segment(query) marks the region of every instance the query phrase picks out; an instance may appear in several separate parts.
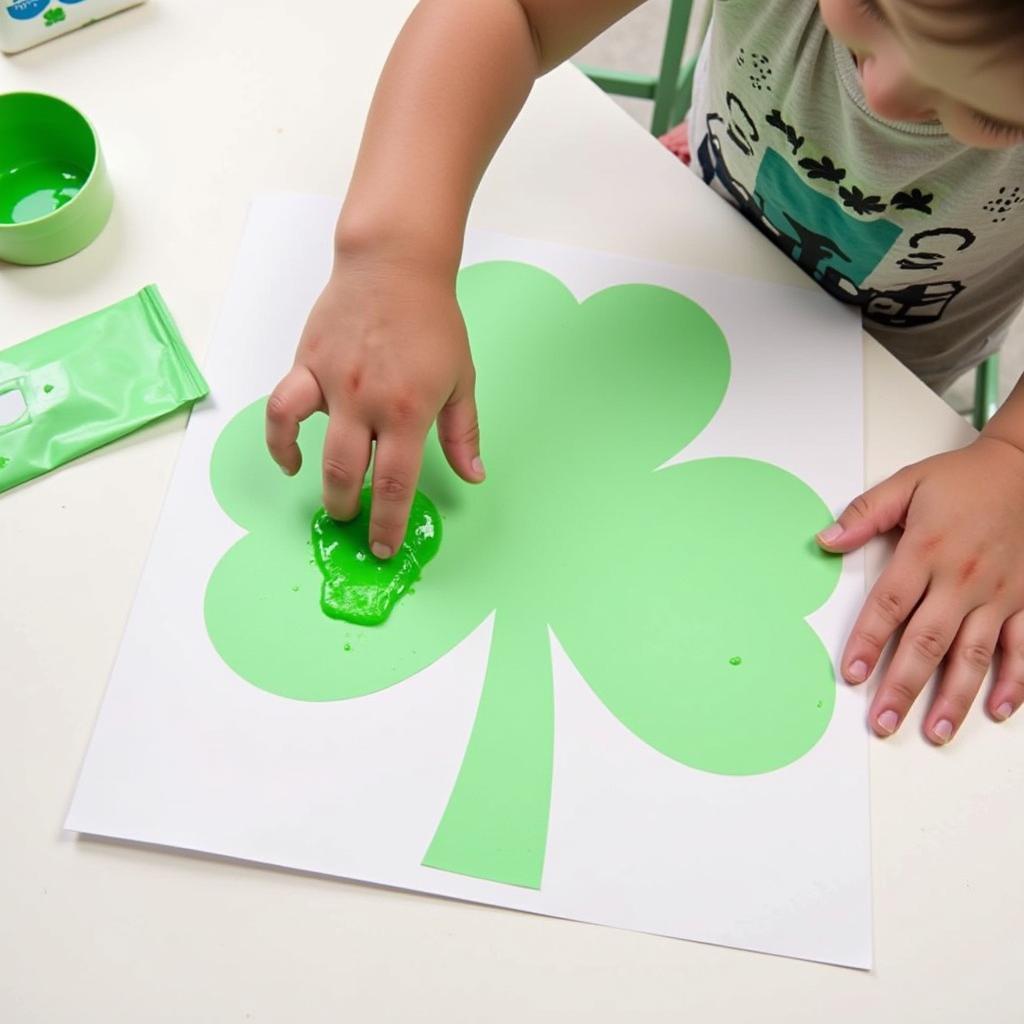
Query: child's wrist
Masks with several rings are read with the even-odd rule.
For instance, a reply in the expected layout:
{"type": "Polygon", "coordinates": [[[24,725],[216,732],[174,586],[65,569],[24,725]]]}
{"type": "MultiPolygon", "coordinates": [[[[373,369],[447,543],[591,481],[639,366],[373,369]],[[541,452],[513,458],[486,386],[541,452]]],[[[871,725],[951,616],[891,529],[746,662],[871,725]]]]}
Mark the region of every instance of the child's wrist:
{"type": "Polygon", "coordinates": [[[336,262],[364,261],[383,262],[408,268],[422,275],[454,280],[461,257],[462,238],[460,232],[431,230],[425,226],[399,218],[399,224],[392,218],[345,210],[338,221],[334,239],[336,262]]]}

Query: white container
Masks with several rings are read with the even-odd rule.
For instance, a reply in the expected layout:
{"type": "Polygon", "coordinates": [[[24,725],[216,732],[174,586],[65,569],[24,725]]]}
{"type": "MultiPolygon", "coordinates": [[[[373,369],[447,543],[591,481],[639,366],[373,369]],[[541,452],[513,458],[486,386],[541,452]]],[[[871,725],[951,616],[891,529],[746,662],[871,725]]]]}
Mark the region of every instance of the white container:
{"type": "Polygon", "coordinates": [[[8,54],[19,52],[130,7],[136,6],[145,0],[0,0],[0,50],[8,54]]]}

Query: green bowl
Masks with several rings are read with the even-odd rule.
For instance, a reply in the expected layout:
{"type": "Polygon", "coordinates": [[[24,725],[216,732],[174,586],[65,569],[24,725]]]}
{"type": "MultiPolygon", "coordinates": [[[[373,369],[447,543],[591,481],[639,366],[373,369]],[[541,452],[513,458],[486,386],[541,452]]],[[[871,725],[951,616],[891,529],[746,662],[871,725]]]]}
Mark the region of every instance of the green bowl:
{"type": "Polygon", "coordinates": [[[23,265],[37,265],[59,261],[83,249],[99,235],[109,218],[114,198],[97,136],[86,118],[65,101],[44,94],[21,92],[0,94],[0,260],[23,265]]]}

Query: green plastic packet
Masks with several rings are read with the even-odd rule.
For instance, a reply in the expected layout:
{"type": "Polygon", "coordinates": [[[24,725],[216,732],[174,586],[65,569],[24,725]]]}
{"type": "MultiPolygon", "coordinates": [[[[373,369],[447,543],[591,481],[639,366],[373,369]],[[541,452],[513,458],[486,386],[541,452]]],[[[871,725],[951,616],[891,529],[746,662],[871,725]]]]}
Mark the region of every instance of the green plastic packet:
{"type": "Polygon", "coordinates": [[[203,397],[209,391],[156,287],[151,285],[129,298],[77,320],[0,351],[0,493],[50,471],[203,397]]]}

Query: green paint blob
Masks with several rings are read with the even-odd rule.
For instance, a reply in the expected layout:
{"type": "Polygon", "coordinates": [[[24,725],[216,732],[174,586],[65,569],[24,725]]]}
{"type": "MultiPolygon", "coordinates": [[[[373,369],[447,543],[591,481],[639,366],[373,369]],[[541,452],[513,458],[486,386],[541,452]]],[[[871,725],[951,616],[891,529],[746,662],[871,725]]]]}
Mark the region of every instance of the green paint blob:
{"type": "Polygon", "coordinates": [[[0,174],[0,223],[16,224],[38,219],[54,212],[71,200],[79,191],[87,179],[88,171],[74,165],[54,160],[35,160],[0,174]]]}
{"type": "Polygon", "coordinates": [[[43,393],[47,394],[51,393],[54,389],[54,385],[46,384],[43,388],[43,393]]]}
{"type": "Polygon", "coordinates": [[[312,525],[314,556],[324,578],[321,594],[321,608],[326,615],[360,625],[378,625],[386,620],[399,600],[419,577],[424,566],[436,556],[441,540],[441,523],[436,507],[423,493],[415,492],[405,539],[393,557],[386,561],[379,560],[370,552],[369,539],[371,488],[365,487],[361,494],[359,515],[351,521],[344,523],[334,520],[321,508],[314,517],[312,525]]]}
{"type": "Polygon", "coordinates": [[[350,652],[352,648],[351,643],[347,642],[343,645],[343,647],[344,651],[349,652],[350,652]]]}
{"type": "Polygon", "coordinates": [[[729,659],[730,665],[735,666],[739,666],[742,662],[742,658],[738,656],[734,656],[729,659]]]}
{"type": "Polygon", "coordinates": [[[0,471],[4,468],[10,463],[10,459],[2,456],[0,456],[0,471]]]}
{"type": "Polygon", "coordinates": [[[771,464],[737,457],[672,461],[714,418],[730,380],[729,352],[722,332],[706,312],[681,294],[651,285],[622,285],[596,293],[581,303],[558,279],[532,266],[497,261],[462,270],[457,288],[478,367],[477,398],[486,433],[487,483],[471,488],[453,475],[433,434],[427,441],[420,481],[445,521],[444,557],[433,562],[415,601],[400,601],[382,626],[350,626],[351,652],[338,643],[338,624],[308,602],[286,600],[298,572],[310,587],[324,584],[318,566],[309,564],[310,515],[321,503],[320,461],[327,419],[317,414],[302,425],[303,467],[293,479],[283,475],[265,452],[263,400],[241,411],[223,430],[212,457],[211,480],[216,500],[247,534],[226,552],[207,583],[206,624],[216,650],[241,679],[284,698],[312,701],[355,699],[403,682],[450,651],[494,612],[491,648],[479,704],[460,770],[423,862],[434,868],[538,889],[543,879],[555,730],[550,629],[598,698],[637,739],[690,769],[739,776],[775,771],[805,755],[821,738],[832,715],[836,685],[830,657],[806,618],[826,601],[839,577],[840,559],[823,554],[812,537],[832,519],[829,508],[799,479],[771,464]],[[744,673],[737,673],[722,650],[743,650],[744,673]],[[757,509],[758,531],[749,531],[751,509],[757,509]]]}

